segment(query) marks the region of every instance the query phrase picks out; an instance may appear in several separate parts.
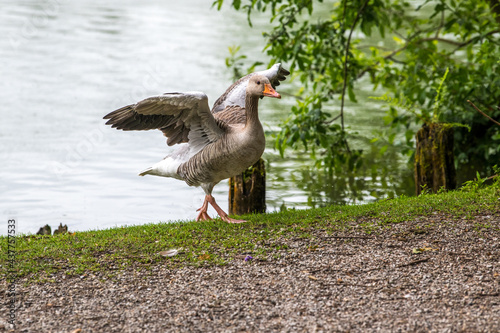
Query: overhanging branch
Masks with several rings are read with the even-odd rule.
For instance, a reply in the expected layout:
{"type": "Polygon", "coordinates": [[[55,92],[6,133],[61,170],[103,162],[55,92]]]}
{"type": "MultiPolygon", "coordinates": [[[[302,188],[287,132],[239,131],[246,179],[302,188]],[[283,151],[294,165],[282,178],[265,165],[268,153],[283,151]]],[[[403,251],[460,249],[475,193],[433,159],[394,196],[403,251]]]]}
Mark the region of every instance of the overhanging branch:
{"type": "Polygon", "coordinates": [[[494,123],[500,126],[500,122],[497,121],[492,118],[481,110],[476,106],[475,105],[472,101],[468,100],[466,101],[473,106],[473,108],[485,117],[494,123]]]}
{"type": "MultiPolygon", "coordinates": [[[[357,14],[350,28],[350,30],[346,45],[345,55],[344,62],[343,89],[342,87],[341,104],[340,114],[341,120],[341,126],[343,132],[344,130],[344,114],[345,94],[347,86],[348,62],[349,51],[350,45],[351,40],[354,29],[361,16],[361,15],[369,1],[370,0],[365,0],[361,8],[357,12],[357,14]]],[[[347,0],[345,0],[345,7],[347,3],[347,0]]]]}
{"type": "MultiPolygon", "coordinates": [[[[475,36],[465,41],[461,42],[449,39],[439,37],[435,37],[423,38],[419,39],[415,37],[413,39],[409,40],[401,47],[391,52],[383,57],[385,60],[390,59],[395,60],[394,56],[395,56],[407,49],[410,45],[414,44],[418,44],[426,42],[430,42],[435,41],[452,45],[454,45],[457,47],[451,52],[451,54],[475,41],[479,38],[487,37],[500,32],[500,28],[489,32],[483,35],[479,36],[475,36]]],[[[377,61],[373,65],[368,67],[363,70],[358,74],[357,79],[359,79],[376,66],[381,62],[377,61]]]]}

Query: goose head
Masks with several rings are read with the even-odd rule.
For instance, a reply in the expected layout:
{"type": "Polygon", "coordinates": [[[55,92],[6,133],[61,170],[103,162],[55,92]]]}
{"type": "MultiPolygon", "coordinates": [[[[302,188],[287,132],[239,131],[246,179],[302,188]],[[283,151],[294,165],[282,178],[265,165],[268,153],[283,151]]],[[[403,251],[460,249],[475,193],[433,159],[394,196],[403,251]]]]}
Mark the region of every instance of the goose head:
{"type": "Polygon", "coordinates": [[[275,91],[267,77],[260,75],[255,75],[250,78],[247,88],[247,93],[252,95],[262,97],[266,96],[280,99],[281,95],[275,91]]]}

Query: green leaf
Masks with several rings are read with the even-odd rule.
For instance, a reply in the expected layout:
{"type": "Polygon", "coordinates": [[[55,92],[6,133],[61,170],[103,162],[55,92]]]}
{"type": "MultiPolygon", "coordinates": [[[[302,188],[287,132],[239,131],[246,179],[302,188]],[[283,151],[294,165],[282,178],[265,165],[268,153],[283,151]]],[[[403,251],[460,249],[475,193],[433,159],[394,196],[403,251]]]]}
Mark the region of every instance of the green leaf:
{"type": "Polygon", "coordinates": [[[353,88],[352,90],[352,86],[348,85],[347,89],[348,91],[348,96],[350,101],[357,103],[356,97],[353,88]]]}
{"type": "Polygon", "coordinates": [[[217,0],[212,3],[212,7],[216,6],[217,4],[217,10],[221,11],[220,10],[223,4],[223,0],[217,0]]]}

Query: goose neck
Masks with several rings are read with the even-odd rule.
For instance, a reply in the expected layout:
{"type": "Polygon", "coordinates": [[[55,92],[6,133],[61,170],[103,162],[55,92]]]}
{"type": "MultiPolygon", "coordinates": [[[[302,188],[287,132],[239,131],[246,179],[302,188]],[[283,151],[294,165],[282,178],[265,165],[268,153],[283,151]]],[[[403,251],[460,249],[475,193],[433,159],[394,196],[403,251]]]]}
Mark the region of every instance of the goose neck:
{"type": "Polygon", "coordinates": [[[246,121],[246,123],[245,127],[254,124],[259,123],[258,110],[258,106],[259,96],[255,96],[253,95],[247,94],[245,98],[246,121]]]}

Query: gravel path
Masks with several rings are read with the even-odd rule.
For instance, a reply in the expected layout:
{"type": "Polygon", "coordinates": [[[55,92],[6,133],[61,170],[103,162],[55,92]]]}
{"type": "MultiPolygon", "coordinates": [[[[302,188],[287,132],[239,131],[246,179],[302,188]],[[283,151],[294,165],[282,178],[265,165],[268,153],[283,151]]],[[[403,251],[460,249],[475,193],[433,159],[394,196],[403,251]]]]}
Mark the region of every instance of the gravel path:
{"type": "MultiPolygon", "coordinates": [[[[313,239],[279,239],[274,242],[288,245],[288,249],[275,252],[267,258],[244,261],[240,255],[225,266],[171,269],[156,265],[149,270],[130,268],[111,281],[92,275],[64,279],[62,273],[55,279],[59,282],[24,286],[19,283],[20,307],[17,312],[18,326],[13,332],[301,332],[400,332],[500,332],[500,214],[477,216],[474,221],[460,220],[449,223],[450,217],[434,216],[396,225],[378,234],[369,235],[354,231],[348,233],[329,235],[323,230],[315,231],[313,239]],[[477,230],[480,223],[494,227],[477,230]]],[[[5,293],[2,289],[1,313],[7,314],[5,293]]],[[[10,331],[4,318],[0,318],[0,331],[10,331]]]]}

